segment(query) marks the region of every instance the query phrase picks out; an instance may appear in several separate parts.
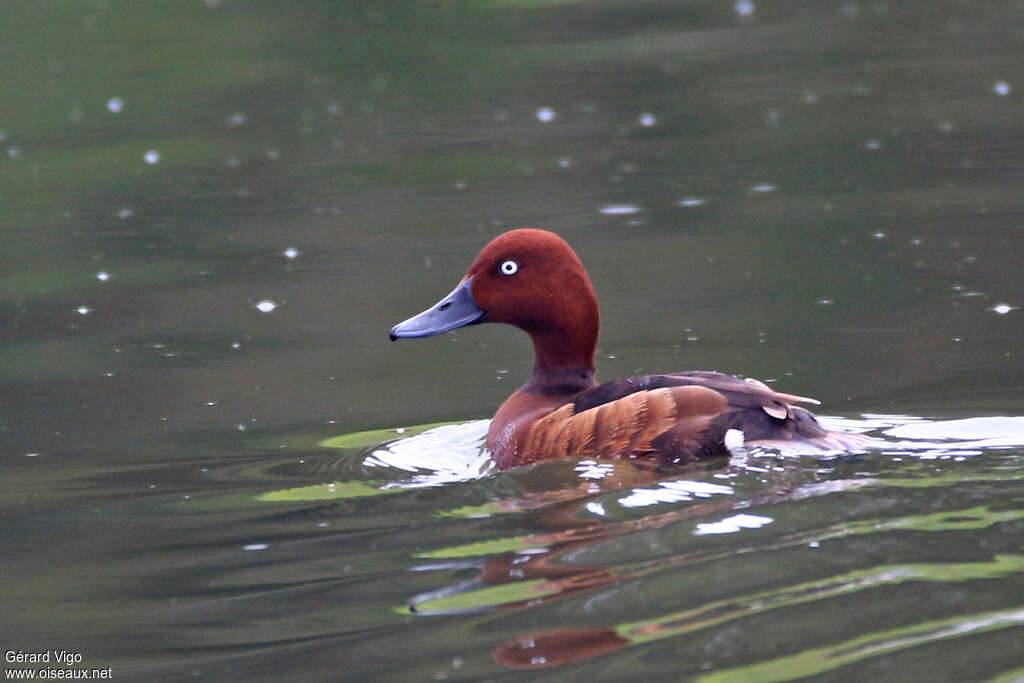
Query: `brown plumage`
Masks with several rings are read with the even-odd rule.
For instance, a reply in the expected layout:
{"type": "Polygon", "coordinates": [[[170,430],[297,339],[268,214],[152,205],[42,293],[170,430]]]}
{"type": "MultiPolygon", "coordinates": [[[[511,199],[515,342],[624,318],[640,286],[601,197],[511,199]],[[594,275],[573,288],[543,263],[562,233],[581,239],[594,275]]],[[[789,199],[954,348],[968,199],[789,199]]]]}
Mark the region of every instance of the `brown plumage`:
{"type": "Polygon", "coordinates": [[[499,467],[506,468],[556,456],[605,457],[650,456],[670,463],[726,453],[725,434],[732,428],[742,431],[746,442],[776,445],[797,441],[827,450],[860,447],[868,441],[863,436],[826,431],[810,412],[793,404],[818,401],[775,391],[760,381],[715,372],[697,371],[645,376],[598,384],[594,376],[594,358],[599,322],[597,303],[591,282],[574,251],[558,236],[541,230],[515,230],[499,236],[484,248],[454,292],[430,309],[392,328],[391,338],[428,336],[479,322],[506,322],[529,333],[535,348],[535,366],[532,378],[504,402],[491,422],[487,446],[499,467]]]}
{"type": "Polygon", "coordinates": [[[742,430],[746,441],[779,443],[797,440],[826,449],[848,448],[863,441],[857,435],[828,432],[820,426],[812,414],[794,404],[800,402],[818,403],[812,399],[773,391],[760,381],[707,371],[629,378],[583,390],[542,417],[526,425],[518,441],[520,445],[498,463],[504,466],[506,459],[519,464],[552,457],[619,457],[653,455],[664,461],[675,461],[726,454],[724,435],[730,429],[742,430]]]}

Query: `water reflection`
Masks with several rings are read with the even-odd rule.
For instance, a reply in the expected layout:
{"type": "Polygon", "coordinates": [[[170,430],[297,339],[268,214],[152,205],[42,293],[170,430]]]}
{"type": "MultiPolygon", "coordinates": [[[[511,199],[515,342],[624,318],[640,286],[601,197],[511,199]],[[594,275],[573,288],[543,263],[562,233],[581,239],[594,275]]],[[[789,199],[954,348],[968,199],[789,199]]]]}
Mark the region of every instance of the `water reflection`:
{"type": "MultiPolygon", "coordinates": [[[[1024,519],[1022,510],[997,510],[983,505],[921,514],[852,520],[825,527],[812,524],[771,531],[775,518],[792,519],[791,506],[872,489],[884,497],[893,488],[953,487],[974,481],[994,481],[991,477],[921,476],[903,466],[898,477],[864,476],[836,479],[832,470],[857,462],[851,454],[817,457],[823,467],[813,472],[800,463],[807,456],[765,451],[743,451],[730,461],[668,473],[623,462],[586,460],[573,463],[545,463],[529,469],[561,473],[550,479],[552,486],[516,497],[502,496],[485,504],[436,511],[442,516],[473,520],[530,513],[533,525],[553,530],[484,540],[424,550],[407,570],[422,575],[472,572],[473,576],[411,596],[399,611],[423,617],[482,614],[497,611],[542,609],[562,600],[616,593],[642,579],[750,562],[750,556],[813,552],[817,558],[834,557],[846,540],[866,536],[884,544],[886,535],[911,532],[937,534],[986,529],[1024,519]],[[690,545],[675,553],[670,547],[637,555],[637,540],[656,530],[676,538],[680,530],[695,538],[749,533],[741,545],[690,545]],[[615,561],[600,561],[613,546],[615,561]],[[636,550],[622,553],[623,544],[636,550]]],[[[858,592],[909,583],[999,579],[1024,572],[1024,556],[1010,553],[975,562],[937,561],[913,563],[868,565],[744,595],[702,601],[691,587],[697,605],[637,621],[526,632],[495,647],[494,661],[513,668],[543,668],[583,661],[618,649],[697,634],[758,614],[848,598],[858,592]]],[[[333,483],[261,494],[263,502],[331,500],[449,484],[490,475],[482,448],[487,420],[460,424],[409,428],[410,435],[370,449],[362,460],[366,472],[395,474],[375,485],[333,483]]],[[[1024,445],[1024,417],[1001,417],[935,421],[909,416],[873,415],[856,420],[825,418],[830,427],[881,434],[875,449],[895,461],[910,457],[918,460],[959,459],[978,450],[1024,445]]],[[[877,632],[821,651],[821,660],[809,654],[805,673],[826,671],[898,648],[970,633],[977,628],[1007,628],[1017,624],[1016,612],[951,617],[877,632]]],[[[348,449],[395,435],[396,429],[339,437],[324,443],[348,449]]],[[[758,680],[774,680],[772,671],[792,671],[793,659],[757,665],[758,680]]]]}
{"type": "Polygon", "coordinates": [[[0,638],[13,649],[71,648],[125,680],[283,680],[314,676],[388,680],[488,680],[525,675],[506,666],[559,668],[524,674],[590,680],[699,677],[1007,680],[1020,674],[1021,434],[1021,152],[1019,8],[1005,3],[616,3],[501,0],[473,3],[285,3],[7,3],[5,77],[10,91],[0,131],[0,449],[4,606],[0,638]],[[876,411],[843,427],[873,433],[882,445],[863,453],[824,455],[746,451],[706,469],[648,470],[597,461],[553,463],[495,475],[478,446],[484,417],[529,372],[518,337],[487,332],[438,341],[434,358],[385,346],[382,330],[466,263],[486,237],[519,226],[552,228],[577,244],[605,303],[599,372],[607,378],[701,366],[779,378],[847,416],[876,411]],[[440,428],[419,442],[387,426],[421,423],[440,428]]]}

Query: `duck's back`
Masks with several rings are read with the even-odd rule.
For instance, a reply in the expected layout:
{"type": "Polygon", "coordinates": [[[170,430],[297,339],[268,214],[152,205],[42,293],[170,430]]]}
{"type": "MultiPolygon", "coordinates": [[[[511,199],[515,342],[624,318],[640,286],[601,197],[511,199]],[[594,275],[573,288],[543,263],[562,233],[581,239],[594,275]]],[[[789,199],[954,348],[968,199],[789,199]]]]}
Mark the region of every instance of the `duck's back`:
{"type": "Polygon", "coordinates": [[[660,375],[651,375],[618,380],[584,390],[532,424],[521,439],[515,454],[516,464],[569,455],[576,456],[622,457],[633,455],[649,455],[664,461],[677,462],[727,453],[724,441],[726,432],[731,429],[741,430],[747,443],[771,443],[799,441],[824,449],[849,448],[860,436],[826,431],[810,412],[792,404],[814,400],[773,391],[760,381],[714,372],[697,371],[660,375]]]}

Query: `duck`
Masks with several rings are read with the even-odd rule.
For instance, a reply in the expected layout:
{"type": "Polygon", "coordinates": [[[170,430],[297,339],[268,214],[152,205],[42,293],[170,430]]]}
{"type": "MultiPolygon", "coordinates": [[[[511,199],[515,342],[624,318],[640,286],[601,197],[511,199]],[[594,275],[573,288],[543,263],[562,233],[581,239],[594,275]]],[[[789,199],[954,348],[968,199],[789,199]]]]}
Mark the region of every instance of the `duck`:
{"type": "Polygon", "coordinates": [[[590,278],[574,249],[556,233],[540,229],[520,228],[498,235],[484,247],[455,288],[430,308],[391,327],[390,340],[428,337],[483,323],[505,323],[523,330],[532,340],[536,360],[530,378],[500,405],[489,426],[486,447],[499,470],[559,457],[642,459],[659,463],[682,463],[730,454],[725,435],[733,429],[743,433],[743,443],[777,447],[797,443],[823,450],[847,450],[864,444],[862,435],[826,430],[811,412],[797,403],[821,404],[814,399],[775,391],[763,382],[714,371],[685,371],[625,378],[604,383],[596,380],[595,359],[600,323],[598,300],[590,278]]]}

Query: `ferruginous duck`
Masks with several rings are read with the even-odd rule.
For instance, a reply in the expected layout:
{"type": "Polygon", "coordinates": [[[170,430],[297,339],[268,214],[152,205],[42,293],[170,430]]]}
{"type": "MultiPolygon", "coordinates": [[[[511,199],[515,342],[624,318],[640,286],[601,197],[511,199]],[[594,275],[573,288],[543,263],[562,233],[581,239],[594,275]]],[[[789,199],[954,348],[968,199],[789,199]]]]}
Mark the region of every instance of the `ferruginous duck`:
{"type": "Polygon", "coordinates": [[[525,331],[533,341],[536,362],[531,378],[501,405],[490,424],[486,445],[498,467],[503,469],[556,457],[651,457],[671,463],[726,454],[725,435],[728,430],[741,430],[747,443],[801,442],[828,450],[861,446],[864,436],[825,430],[810,412],[793,404],[800,402],[819,403],[812,399],[776,392],[758,380],[707,371],[693,371],[635,377],[599,384],[595,377],[595,351],[599,328],[599,309],[591,280],[574,250],[556,234],[538,229],[518,229],[504,233],[486,245],[454,290],[431,308],[392,327],[390,339],[425,337],[484,322],[508,323],[525,331]]]}

